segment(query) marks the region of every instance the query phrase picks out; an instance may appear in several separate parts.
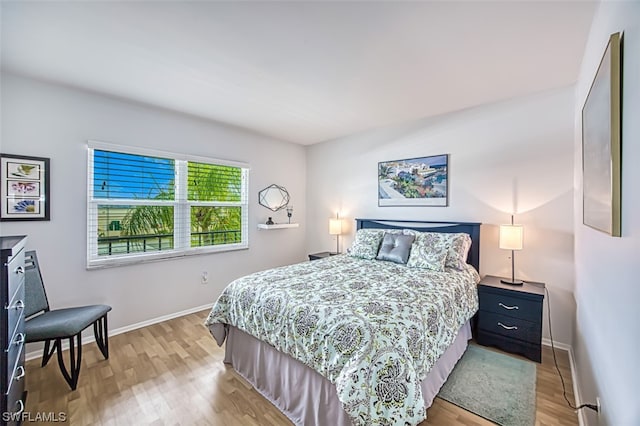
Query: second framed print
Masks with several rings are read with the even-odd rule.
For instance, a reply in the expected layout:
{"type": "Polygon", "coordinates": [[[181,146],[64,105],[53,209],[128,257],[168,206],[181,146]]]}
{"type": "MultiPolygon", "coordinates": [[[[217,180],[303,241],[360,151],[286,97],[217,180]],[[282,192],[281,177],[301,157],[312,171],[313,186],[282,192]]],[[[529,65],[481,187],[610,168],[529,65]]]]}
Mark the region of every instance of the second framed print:
{"type": "Polygon", "coordinates": [[[614,33],[610,37],[584,105],[582,112],[583,220],[585,225],[613,236],[621,237],[621,54],[621,42],[620,33],[614,33]]]}

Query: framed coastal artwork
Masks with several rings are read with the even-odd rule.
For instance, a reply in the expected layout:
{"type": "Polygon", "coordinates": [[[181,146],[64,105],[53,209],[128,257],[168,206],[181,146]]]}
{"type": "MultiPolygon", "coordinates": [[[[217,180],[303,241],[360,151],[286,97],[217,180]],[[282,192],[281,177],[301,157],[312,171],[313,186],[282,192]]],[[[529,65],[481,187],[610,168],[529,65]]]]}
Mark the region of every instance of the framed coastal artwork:
{"type": "Polygon", "coordinates": [[[614,33],[610,37],[582,110],[583,198],[583,224],[613,236],[621,236],[621,37],[620,33],[614,33]]]}
{"type": "Polygon", "coordinates": [[[378,164],[378,206],[448,206],[448,172],[449,154],[380,162],[378,164]]]}
{"type": "Polygon", "coordinates": [[[1,178],[0,197],[0,221],[50,220],[50,160],[46,158],[5,154],[0,154],[0,168],[1,178]]]}

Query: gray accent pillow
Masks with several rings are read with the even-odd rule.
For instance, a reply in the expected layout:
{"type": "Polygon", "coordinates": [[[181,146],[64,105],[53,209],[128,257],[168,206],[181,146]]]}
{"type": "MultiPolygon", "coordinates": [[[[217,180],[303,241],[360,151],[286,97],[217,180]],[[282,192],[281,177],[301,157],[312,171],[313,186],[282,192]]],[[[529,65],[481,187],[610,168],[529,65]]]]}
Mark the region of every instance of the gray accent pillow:
{"type": "Polygon", "coordinates": [[[376,259],[379,260],[389,261],[401,264],[406,264],[409,256],[412,244],[415,238],[413,235],[408,235],[393,233],[385,233],[385,234],[376,259]]]}

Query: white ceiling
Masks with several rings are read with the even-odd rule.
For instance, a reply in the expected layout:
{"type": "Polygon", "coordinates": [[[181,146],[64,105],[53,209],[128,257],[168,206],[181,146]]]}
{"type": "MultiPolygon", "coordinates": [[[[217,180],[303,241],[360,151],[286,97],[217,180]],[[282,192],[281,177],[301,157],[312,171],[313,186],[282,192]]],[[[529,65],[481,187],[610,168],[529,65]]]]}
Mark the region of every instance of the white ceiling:
{"type": "Polygon", "coordinates": [[[311,144],[371,129],[572,84],[576,81],[596,4],[582,1],[422,2],[2,2],[2,69],[237,125],[273,137],[302,144],[311,144]]]}

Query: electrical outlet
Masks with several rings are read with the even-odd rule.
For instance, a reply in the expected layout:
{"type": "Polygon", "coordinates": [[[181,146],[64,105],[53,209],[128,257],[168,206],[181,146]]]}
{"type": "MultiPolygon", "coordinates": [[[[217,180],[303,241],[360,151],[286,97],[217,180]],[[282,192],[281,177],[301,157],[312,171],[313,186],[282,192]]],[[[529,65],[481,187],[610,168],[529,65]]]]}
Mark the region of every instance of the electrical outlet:
{"type": "Polygon", "coordinates": [[[209,276],[207,271],[203,271],[201,275],[201,284],[208,284],[209,280],[209,276]]]}
{"type": "Polygon", "coordinates": [[[599,397],[596,397],[597,416],[599,425],[603,425],[604,418],[601,404],[601,401],[599,397]]]}

